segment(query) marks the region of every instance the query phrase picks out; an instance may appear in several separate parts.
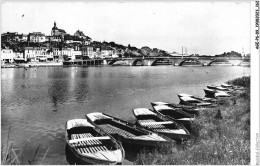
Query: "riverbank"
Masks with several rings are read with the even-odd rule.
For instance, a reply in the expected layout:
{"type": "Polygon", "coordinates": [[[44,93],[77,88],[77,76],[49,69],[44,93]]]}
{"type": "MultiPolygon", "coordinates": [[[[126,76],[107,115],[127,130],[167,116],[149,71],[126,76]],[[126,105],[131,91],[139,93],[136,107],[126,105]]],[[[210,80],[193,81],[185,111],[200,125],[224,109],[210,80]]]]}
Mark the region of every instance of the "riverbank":
{"type": "Polygon", "coordinates": [[[196,119],[193,126],[192,139],[182,145],[173,145],[170,147],[164,147],[151,151],[142,151],[138,156],[134,164],[143,165],[198,165],[196,164],[205,165],[241,165],[250,164],[250,77],[242,77],[227,82],[231,84],[245,87],[246,89],[242,94],[232,97],[224,102],[224,104],[212,109],[201,112],[201,116],[196,119]],[[216,116],[219,109],[221,113],[221,116],[216,116]]]}
{"type": "Polygon", "coordinates": [[[28,63],[24,63],[18,64],[20,63],[14,64],[1,64],[1,68],[22,68],[26,67],[24,68],[29,67],[59,67],[63,66],[63,63],[61,62],[30,62],[28,63]]]}

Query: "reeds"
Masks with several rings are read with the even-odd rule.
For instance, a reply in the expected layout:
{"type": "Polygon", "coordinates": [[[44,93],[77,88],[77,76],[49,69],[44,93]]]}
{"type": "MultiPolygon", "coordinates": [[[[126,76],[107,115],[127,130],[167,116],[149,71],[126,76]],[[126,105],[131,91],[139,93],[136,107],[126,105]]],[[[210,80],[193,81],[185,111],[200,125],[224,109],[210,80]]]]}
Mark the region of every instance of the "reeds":
{"type": "Polygon", "coordinates": [[[33,156],[32,159],[25,161],[24,162],[22,157],[27,147],[28,141],[26,141],[22,147],[18,149],[16,149],[15,150],[13,141],[10,141],[11,126],[10,125],[8,132],[8,134],[6,144],[2,144],[1,149],[1,165],[24,165],[22,164],[34,165],[38,164],[41,165],[46,157],[47,154],[49,150],[49,146],[48,148],[44,154],[42,158],[40,158],[38,157],[41,144],[40,146],[39,144],[35,151],[33,156]]]}
{"type": "Polygon", "coordinates": [[[211,109],[205,110],[201,112],[199,117],[193,122],[192,129],[192,136],[190,140],[182,145],[173,145],[169,147],[164,147],[151,151],[141,151],[138,155],[135,164],[155,165],[198,165],[196,164],[205,165],[241,165],[250,164],[250,93],[248,85],[250,84],[250,77],[243,77],[239,79],[236,79],[236,85],[243,85],[247,88],[242,94],[232,97],[223,104],[211,109]],[[216,116],[217,114],[221,114],[221,116],[216,116]],[[236,100],[235,103],[232,101],[236,100]]]}

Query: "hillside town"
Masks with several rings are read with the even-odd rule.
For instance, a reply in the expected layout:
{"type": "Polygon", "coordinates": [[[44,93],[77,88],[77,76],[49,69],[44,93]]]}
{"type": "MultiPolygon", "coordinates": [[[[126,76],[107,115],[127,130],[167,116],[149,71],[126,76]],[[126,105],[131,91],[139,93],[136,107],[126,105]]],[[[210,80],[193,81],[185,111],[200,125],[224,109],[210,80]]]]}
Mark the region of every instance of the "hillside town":
{"type": "MultiPolygon", "coordinates": [[[[187,54],[187,48],[183,49],[182,47],[182,53],[175,52],[169,53],[166,51],[156,48],[150,48],[147,46],[143,46],[142,48],[138,48],[130,45],[126,46],[113,42],[105,42],[93,41],[90,37],[85,35],[82,30],[77,30],[73,35],[66,33],[66,31],[58,27],[55,21],[54,25],[51,29],[51,35],[46,35],[40,32],[32,32],[28,34],[19,34],[16,32],[6,32],[1,35],[1,64],[17,63],[40,62],[57,62],[70,61],[92,59],[116,58],[129,57],[135,57],[142,56],[140,57],[172,56],[204,56],[197,54],[187,54]]],[[[217,56],[236,56],[240,57],[245,55],[232,51],[228,53],[224,53],[220,55],[214,55],[217,56]]],[[[250,56],[249,54],[245,56],[250,56]]]]}
{"type": "Polygon", "coordinates": [[[16,32],[8,32],[1,35],[1,63],[9,63],[40,62],[55,62],[79,60],[92,59],[115,58],[122,57],[145,56],[154,56],[167,55],[169,54],[165,51],[154,48],[152,49],[146,46],[139,49],[135,47],[121,45],[114,42],[110,42],[102,41],[104,42],[93,41],[90,37],[85,35],[83,31],[77,30],[73,35],[66,33],[66,31],[62,29],[58,28],[56,22],[54,22],[54,26],[51,30],[51,35],[46,35],[40,32],[32,32],[28,34],[19,34],[16,32]]]}

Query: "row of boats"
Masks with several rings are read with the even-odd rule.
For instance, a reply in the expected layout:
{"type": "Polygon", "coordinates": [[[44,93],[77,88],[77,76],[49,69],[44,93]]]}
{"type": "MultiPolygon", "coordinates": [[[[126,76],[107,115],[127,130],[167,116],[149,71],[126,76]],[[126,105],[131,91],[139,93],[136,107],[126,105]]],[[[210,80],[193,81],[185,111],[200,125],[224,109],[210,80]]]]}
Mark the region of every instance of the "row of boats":
{"type": "Polygon", "coordinates": [[[75,156],[76,157],[90,164],[122,164],[125,156],[125,152],[122,144],[132,145],[138,147],[156,147],[162,145],[166,145],[181,142],[189,139],[192,123],[203,109],[216,106],[220,98],[227,97],[235,93],[242,92],[243,88],[233,86],[227,84],[223,84],[220,86],[207,86],[208,89],[204,89],[206,97],[202,98],[184,93],[178,95],[180,102],[179,104],[169,103],[160,101],[151,103],[153,109],[143,108],[139,108],[133,109],[133,113],[136,119],[136,123],[134,124],[101,112],[93,112],[85,115],[87,119],[74,119],[66,121],[66,132],[65,136],[67,144],[75,156]]]}

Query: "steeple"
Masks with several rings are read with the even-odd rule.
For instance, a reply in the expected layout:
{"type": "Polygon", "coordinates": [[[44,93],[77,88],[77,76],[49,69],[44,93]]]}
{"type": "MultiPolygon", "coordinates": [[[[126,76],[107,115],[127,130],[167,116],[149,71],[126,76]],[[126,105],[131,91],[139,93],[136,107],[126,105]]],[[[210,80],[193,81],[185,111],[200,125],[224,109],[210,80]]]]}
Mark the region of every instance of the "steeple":
{"type": "Polygon", "coordinates": [[[54,21],[54,26],[56,29],[56,21],[54,21]]]}

